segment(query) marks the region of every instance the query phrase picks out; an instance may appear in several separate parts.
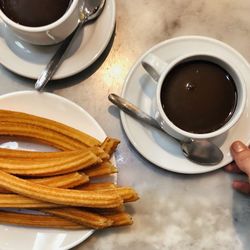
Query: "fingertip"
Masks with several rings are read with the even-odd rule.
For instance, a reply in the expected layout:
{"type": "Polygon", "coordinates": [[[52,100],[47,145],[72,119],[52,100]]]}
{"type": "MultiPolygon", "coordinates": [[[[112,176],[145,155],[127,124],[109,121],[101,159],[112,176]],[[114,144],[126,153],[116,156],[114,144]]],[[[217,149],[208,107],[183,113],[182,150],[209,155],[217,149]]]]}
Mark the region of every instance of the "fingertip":
{"type": "Polygon", "coordinates": [[[249,182],[243,181],[234,181],[232,184],[233,188],[238,191],[245,194],[249,195],[250,193],[250,186],[249,182]]]}
{"type": "Polygon", "coordinates": [[[245,145],[245,144],[240,141],[236,141],[232,143],[231,148],[234,153],[239,153],[249,148],[245,145]]]}
{"type": "Polygon", "coordinates": [[[238,190],[238,189],[242,188],[240,187],[242,186],[240,181],[233,181],[232,186],[233,188],[238,190]]]}

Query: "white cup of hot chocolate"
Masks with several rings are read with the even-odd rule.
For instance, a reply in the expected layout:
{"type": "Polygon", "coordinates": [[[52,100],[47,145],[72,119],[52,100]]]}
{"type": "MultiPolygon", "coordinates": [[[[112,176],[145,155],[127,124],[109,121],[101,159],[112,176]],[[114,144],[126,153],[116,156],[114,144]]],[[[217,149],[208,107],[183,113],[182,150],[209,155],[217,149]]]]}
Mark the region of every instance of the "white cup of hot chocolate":
{"type": "Polygon", "coordinates": [[[228,58],[207,53],[194,53],[182,56],[175,59],[170,62],[166,62],[154,54],[147,54],[142,60],[142,65],[149,75],[153,78],[157,85],[155,94],[153,100],[153,111],[155,118],[163,130],[179,140],[200,139],[210,139],[221,135],[225,133],[237,123],[243,113],[246,101],[246,90],[245,81],[242,76],[236,65],[232,65],[228,58]]]}
{"type": "Polygon", "coordinates": [[[59,43],[72,33],[78,24],[79,18],[80,1],[78,0],[29,0],[0,0],[0,17],[10,30],[14,32],[18,38],[32,44],[39,45],[51,45],[59,43]]]}

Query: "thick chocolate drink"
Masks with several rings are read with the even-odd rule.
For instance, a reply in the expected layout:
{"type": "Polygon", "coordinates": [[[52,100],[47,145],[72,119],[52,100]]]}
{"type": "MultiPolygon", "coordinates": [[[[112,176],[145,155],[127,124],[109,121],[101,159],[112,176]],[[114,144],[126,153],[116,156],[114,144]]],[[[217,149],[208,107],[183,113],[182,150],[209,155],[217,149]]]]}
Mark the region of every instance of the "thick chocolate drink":
{"type": "Polygon", "coordinates": [[[163,109],[168,118],[178,127],[186,131],[194,133],[208,133],[216,130],[223,126],[232,116],[236,107],[237,99],[237,90],[233,79],[225,70],[218,65],[207,61],[196,60],[194,61],[184,62],[174,67],[168,74],[162,86],[161,93],[161,101],[163,109]]]}
{"type": "Polygon", "coordinates": [[[0,7],[3,12],[13,21],[22,25],[33,27],[37,27],[47,25],[54,22],[60,18],[65,13],[69,6],[71,0],[0,0],[0,7]]]}

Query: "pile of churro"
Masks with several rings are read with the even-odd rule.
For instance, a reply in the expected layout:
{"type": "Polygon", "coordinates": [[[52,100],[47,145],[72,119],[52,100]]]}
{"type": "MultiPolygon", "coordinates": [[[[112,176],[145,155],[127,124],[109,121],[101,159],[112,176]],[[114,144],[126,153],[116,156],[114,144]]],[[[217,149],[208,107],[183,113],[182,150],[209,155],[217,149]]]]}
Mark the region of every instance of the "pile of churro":
{"type": "Polygon", "coordinates": [[[8,136],[19,137],[47,144],[59,150],[54,152],[39,152],[19,150],[15,150],[0,148],[0,224],[12,224],[25,226],[73,229],[102,229],[107,227],[128,225],[132,224],[132,218],[126,211],[125,203],[136,201],[139,197],[132,187],[122,187],[98,177],[110,176],[118,171],[110,159],[119,144],[119,140],[108,137],[102,142],[85,133],[58,122],[48,119],[24,113],[5,110],[0,110],[0,136],[8,136]]]}

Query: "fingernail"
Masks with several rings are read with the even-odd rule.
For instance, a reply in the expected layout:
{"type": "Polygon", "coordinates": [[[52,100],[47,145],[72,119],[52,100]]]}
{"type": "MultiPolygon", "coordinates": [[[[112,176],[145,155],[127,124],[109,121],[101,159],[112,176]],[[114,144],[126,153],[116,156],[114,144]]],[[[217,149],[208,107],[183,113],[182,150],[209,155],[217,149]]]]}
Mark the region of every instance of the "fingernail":
{"type": "Polygon", "coordinates": [[[246,149],[246,147],[242,142],[238,141],[236,143],[235,141],[232,145],[232,150],[237,153],[238,153],[246,149]]]}

